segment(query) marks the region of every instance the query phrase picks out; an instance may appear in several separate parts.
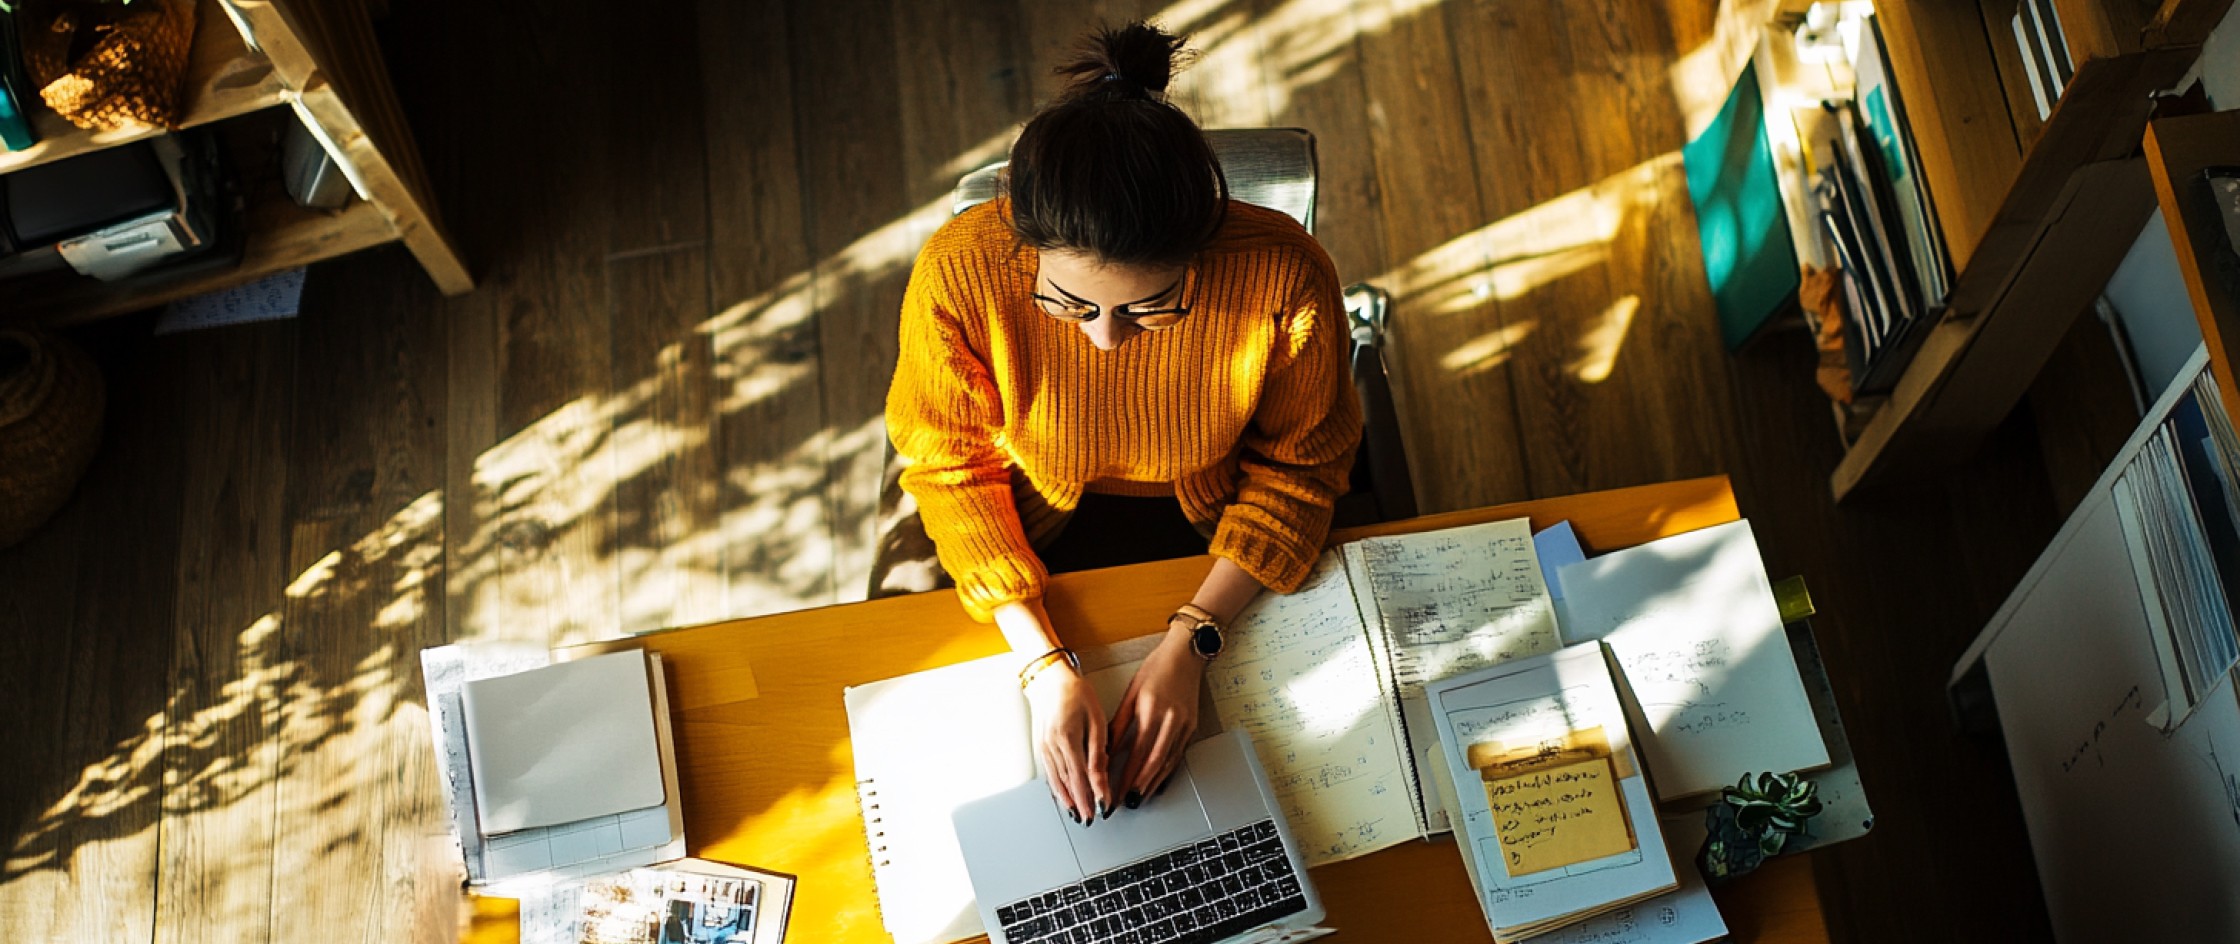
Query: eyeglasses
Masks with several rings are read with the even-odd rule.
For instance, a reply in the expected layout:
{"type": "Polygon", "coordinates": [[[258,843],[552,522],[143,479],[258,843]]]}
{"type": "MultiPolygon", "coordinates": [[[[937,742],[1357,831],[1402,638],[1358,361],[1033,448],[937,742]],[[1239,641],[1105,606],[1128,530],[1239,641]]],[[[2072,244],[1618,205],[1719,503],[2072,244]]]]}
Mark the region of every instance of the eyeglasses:
{"type": "Polygon", "coordinates": [[[1053,318],[1071,323],[1089,323],[1106,314],[1148,330],[1159,330],[1172,327],[1190,313],[1190,307],[1180,303],[1188,293],[1190,273],[1186,271],[1185,275],[1144,303],[1154,304],[1163,299],[1170,299],[1175,303],[1167,307],[1132,308],[1128,305],[1102,307],[1072,295],[1053,283],[1048,283],[1051,289],[1067,297],[1063,299],[1035,292],[1030,295],[1046,314],[1053,318]]]}

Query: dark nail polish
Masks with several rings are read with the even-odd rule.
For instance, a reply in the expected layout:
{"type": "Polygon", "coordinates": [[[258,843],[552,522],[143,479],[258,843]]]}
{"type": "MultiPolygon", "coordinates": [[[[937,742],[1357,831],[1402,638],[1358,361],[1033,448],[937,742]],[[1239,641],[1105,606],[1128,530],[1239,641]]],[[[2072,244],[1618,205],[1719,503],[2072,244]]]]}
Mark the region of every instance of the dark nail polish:
{"type": "Polygon", "coordinates": [[[1068,809],[1069,816],[1071,816],[1074,822],[1078,824],[1082,822],[1082,818],[1078,812],[1068,809]]]}
{"type": "Polygon", "coordinates": [[[1107,803],[1102,806],[1102,818],[1109,819],[1115,808],[1112,804],[1107,803]]]}
{"type": "Polygon", "coordinates": [[[1171,780],[1162,782],[1152,795],[1155,797],[1162,796],[1167,788],[1171,780]]]}
{"type": "Polygon", "coordinates": [[[1127,807],[1131,809],[1135,809],[1139,808],[1143,798],[1140,792],[1132,790],[1128,793],[1125,803],[1127,807]]]}

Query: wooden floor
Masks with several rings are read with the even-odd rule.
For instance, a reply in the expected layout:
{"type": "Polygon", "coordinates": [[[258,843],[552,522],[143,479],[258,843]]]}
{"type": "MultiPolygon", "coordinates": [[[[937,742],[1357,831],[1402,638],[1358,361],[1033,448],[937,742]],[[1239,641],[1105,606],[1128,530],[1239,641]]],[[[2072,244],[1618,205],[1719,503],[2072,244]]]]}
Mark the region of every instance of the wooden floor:
{"type": "Polygon", "coordinates": [[[1732,476],[1773,572],[1808,576],[1823,614],[1815,623],[1879,820],[1874,834],[1816,857],[1832,931],[1838,941],[2037,940],[2047,929],[2009,778],[1995,747],[1957,734],[1942,700],[1943,676],[2134,421],[2087,318],[2042,387],[1978,456],[1929,487],[1831,506],[1825,484],[1840,451],[1800,333],[1735,356],[1720,349],[1678,155],[1692,117],[1717,104],[1736,48],[1704,3],[1501,0],[1200,0],[1080,4],[954,0],[654,0],[618,5],[394,0],[383,38],[446,217],[482,282],[470,296],[442,299],[401,250],[379,250],[314,269],[300,320],[149,339],[145,317],[83,331],[112,382],[106,447],[74,501],[48,528],[0,558],[0,749],[19,769],[0,789],[0,824],[11,831],[0,917],[11,941],[259,942],[318,934],[373,941],[447,939],[457,890],[434,792],[416,651],[446,641],[504,636],[560,643],[861,596],[901,285],[952,181],[994,157],[1050,87],[1046,67],[1089,23],[1155,13],[1206,51],[1175,94],[1207,126],[1303,125],[1321,140],[1321,235],[1346,278],[1375,280],[1398,293],[1393,357],[1418,489],[1427,511],[1723,472],[1732,476]]]}

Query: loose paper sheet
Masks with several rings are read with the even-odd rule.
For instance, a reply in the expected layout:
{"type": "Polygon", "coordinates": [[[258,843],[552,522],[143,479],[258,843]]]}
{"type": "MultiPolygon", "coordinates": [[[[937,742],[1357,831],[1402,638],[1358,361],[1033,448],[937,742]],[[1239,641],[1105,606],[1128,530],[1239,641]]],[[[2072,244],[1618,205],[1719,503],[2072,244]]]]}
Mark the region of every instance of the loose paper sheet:
{"type": "Polygon", "coordinates": [[[1227,651],[1210,668],[1207,680],[1223,725],[1245,727],[1310,867],[1372,852],[1416,837],[1415,820],[1402,760],[1402,746],[1383,704],[1377,671],[1354,606],[1351,587],[1336,552],[1326,553],[1301,589],[1290,595],[1262,594],[1235,622],[1227,651]]]}
{"type": "Polygon", "coordinates": [[[1562,521],[1535,534],[1533,540],[1543,579],[1551,599],[1554,614],[1559,630],[1569,622],[1559,573],[1562,568],[1586,560],[1585,552],[1570,521],[1562,521]]]}
{"type": "Polygon", "coordinates": [[[1748,521],[1736,521],[1611,553],[1561,570],[1570,621],[1562,630],[1568,643],[1605,640],[1618,658],[1629,697],[1628,706],[1661,799],[1668,800],[1719,790],[1746,772],[1785,772],[1824,766],[1830,761],[1807,698],[1748,521]]]}

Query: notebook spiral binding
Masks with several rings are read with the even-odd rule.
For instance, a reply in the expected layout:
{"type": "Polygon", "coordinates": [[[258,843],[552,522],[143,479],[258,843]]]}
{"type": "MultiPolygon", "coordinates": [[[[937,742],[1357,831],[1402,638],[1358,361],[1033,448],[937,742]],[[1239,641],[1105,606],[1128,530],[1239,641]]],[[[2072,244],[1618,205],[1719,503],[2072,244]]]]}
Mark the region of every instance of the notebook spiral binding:
{"type": "Polygon", "coordinates": [[[882,870],[892,864],[887,857],[888,850],[881,812],[876,781],[864,780],[856,783],[859,805],[862,815],[867,851],[867,859],[874,873],[875,881],[882,870]]]}

